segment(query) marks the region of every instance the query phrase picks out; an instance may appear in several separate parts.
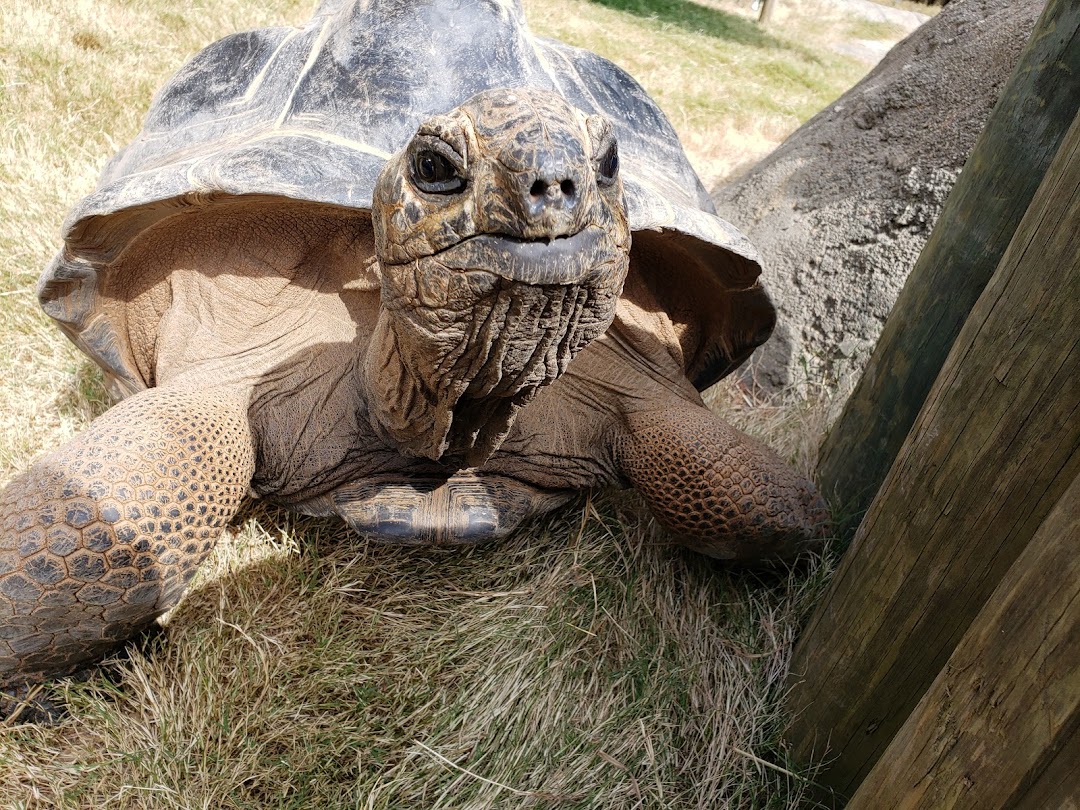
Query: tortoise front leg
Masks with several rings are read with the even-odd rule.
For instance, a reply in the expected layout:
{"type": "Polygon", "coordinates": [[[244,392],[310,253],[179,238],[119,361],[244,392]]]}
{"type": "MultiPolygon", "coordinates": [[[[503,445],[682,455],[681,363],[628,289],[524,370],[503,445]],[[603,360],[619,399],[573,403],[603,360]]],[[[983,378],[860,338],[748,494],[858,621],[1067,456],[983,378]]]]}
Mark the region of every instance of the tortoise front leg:
{"type": "Polygon", "coordinates": [[[98,658],[147,625],[175,603],[247,493],[255,462],[245,402],[226,391],[172,391],[158,388],[142,392],[117,405],[60,448],[39,459],[0,494],[0,688],[68,673],[98,658]]]}
{"type": "Polygon", "coordinates": [[[678,400],[659,408],[627,413],[615,440],[615,459],[622,472],[645,499],[658,520],[688,546],[700,552],[720,559],[745,561],[790,557],[822,537],[829,522],[827,507],[813,485],[788,466],[768,447],[726,424],[706,408],[678,400]]]}

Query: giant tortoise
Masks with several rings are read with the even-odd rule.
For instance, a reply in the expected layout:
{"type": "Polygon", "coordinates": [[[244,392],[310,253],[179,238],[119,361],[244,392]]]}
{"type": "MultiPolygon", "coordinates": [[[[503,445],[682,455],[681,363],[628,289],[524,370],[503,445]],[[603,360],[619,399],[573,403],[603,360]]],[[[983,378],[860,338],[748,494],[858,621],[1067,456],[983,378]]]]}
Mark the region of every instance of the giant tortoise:
{"type": "Polygon", "coordinates": [[[97,189],[69,214],[62,249],[40,279],[39,300],[65,333],[100,366],[119,404],[15,479],[0,498],[0,686],[9,688],[74,670],[100,656],[172,606],[246,496],[271,499],[308,515],[337,515],[364,536],[400,543],[460,543],[502,538],[525,518],[562,504],[583,488],[632,485],[675,538],[706,555],[741,560],[791,555],[819,537],[826,513],[815,490],[762,445],[732,429],[706,408],[698,392],[735,369],[769,334],[775,318],[752,246],[714,211],[664,115],[626,72],[592,53],[530,35],[517,0],[326,0],[304,28],[271,28],[228,36],[195,55],[156,96],[139,137],[109,163],[97,189]]]}

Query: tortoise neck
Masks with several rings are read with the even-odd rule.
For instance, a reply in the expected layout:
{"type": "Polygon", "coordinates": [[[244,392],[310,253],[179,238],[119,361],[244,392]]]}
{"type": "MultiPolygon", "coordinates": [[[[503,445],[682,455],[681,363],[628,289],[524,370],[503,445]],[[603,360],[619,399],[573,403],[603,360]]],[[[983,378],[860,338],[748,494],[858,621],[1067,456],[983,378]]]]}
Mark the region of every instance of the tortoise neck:
{"type": "Polygon", "coordinates": [[[370,423],[380,435],[403,454],[456,464],[463,468],[481,465],[499,447],[509,432],[518,411],[536,392],[521,392],[517,397],[471,400],[464,397],[473,379],[439,376],[435,367],[425,374],[425,365],[439,365],[429,347],[410,345],[410,335],[401,335],[395,327],[394,315],[383,309],[380,313],[364,359],[364,378],[370,423]]]}

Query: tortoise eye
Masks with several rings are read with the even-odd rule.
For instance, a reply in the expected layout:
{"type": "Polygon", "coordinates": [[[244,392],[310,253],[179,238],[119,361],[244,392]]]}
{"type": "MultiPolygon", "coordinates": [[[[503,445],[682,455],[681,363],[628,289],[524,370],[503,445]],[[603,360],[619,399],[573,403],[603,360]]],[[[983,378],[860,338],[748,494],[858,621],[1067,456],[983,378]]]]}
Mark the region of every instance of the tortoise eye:
{"type": "Polygon", "coordinates": [[[600,160],[598,164],[598,172],[602,180],[610,183],[614,180],[619,168],[619,158],[617,144],[612,143],[600,160]]]}
{"type": "Polygon", "coordinates": [[[423,149],[416,152],[412,161],[414,178],[417,186],[423,191],[431,193],[446,194],[460,192],[465,186],[465,179],[458,174],[456,166],[442,154],[430,149],[423,149]]]}

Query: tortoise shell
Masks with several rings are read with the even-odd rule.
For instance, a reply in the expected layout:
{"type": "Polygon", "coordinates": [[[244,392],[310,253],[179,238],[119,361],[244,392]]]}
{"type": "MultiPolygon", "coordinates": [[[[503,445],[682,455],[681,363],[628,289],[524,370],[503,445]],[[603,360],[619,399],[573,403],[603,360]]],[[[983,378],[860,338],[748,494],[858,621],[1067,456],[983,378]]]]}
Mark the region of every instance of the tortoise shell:
{"type": "Polygon", "coordinates": [[[227,36],[199,52],[156,94],[138,138],[109,162],[96,190],[74,207],[64,226],[64,246],[39,280],[39,298],[46,312],[105,372],[112,394],[121,398],[154,384],[137,371],[125,329],[118,328],[101,300],[102,281],[124,249],[149,228],[183,209],[213,205],[236,195],[265,195],[369,211],[376,177],[389,156],[404,145],[423,120],[457,106],[480,91],[495,87],[539,87],[557,92],[582,111],[606,115],[615,127],[633,245],[631,260],[673,319],[695,335],[684,353],[686,373],[700,391],[732,370],[769,336],[774,320],[774,309],[757,281],[760,271],[756,250],[734,227],[717,217],[710,197],[690,165],[668,120],[637,82],[613,63],[588,51],[534,36],[527,28],[519,0],[324,0],[306,26],[266,28],[227,36]]]}

